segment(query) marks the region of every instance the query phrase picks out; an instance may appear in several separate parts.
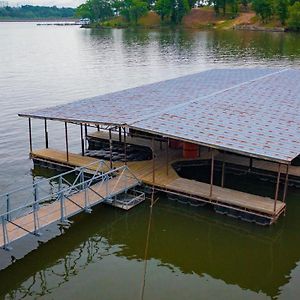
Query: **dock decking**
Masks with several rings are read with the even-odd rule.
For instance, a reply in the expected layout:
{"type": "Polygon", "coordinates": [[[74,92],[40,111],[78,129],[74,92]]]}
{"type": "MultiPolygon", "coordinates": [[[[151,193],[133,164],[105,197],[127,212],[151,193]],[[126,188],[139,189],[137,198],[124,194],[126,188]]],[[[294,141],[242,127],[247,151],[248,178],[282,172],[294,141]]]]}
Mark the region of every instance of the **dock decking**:
{"type": "MultiPolygon", "coordinates": [[[[179,177],[172,167],[172,163],[180,158],[180,151],[173,150],[169,155],[170,159],[168,163],[168,175],[167,172],[166,155],[164,150],[158,150],[159,144],[156,147],[155,169],[154,182],[153,181],[153,160],[132,162],[128,162],[127,165],[137,178],[148,185],[153,186],[157,189],[179,194],[196,199],[215,204],[227,206],[232,206],[240,210],[252,212],[276,219],[285,210],[285,203],[278,200],[274,211],[274,200],[270,198],[246,193],[213,185],[212,195],[210,197],[210,185],[205,183],[179,177]]],[[[67,161],[65,152],[51,149],[36,150],[32,152],[33,159],[55,162],[68,166],[80,166],[91,161],[92,158],[72,153],[69,154],[69,161],[67,161]]],[[[122,163],[116,161],[112,166],[119,167],[122,163]]]]}

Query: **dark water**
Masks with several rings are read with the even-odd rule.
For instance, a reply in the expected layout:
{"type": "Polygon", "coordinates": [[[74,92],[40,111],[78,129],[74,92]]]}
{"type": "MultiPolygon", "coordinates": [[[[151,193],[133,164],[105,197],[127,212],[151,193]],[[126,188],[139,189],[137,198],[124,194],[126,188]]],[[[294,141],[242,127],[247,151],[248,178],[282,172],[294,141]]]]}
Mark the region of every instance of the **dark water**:
{"type": "MultiPolygon", "coordinates": [[[[162,197],[151,213],[147,202],[128,213],[108,207],[99,207],[90,215],[77,216],[72,227],[61,236],[40,247],[7,269],[0,272],[0,295],[7,298],[82,299],[217,299],[264,299],[268,298],[299,299],[300,262],[300,214],[299,191],[290,188],[287,202],[288,208],[286,217],[270,228],[264,228],[220,216],[205,208],[195,208],[170,202],[162,197]]],[[[31,23],[0,23],[0,190],[4,193],[18,186],[32,182],[32,164],[28,158],[27,121],[16,116],[18,112],[62,103],[85,97],[109,92],[212,68],[251,66],[300,66],[300,35],[276,33],[183,31],[85,30],[73,27],[37,26],[31,23]]],[[[63,124],[54,123],[50,125],[50,147],[63,148],[63,124]]],[[[43,147],[43,123],[34,120],[34,148],[43,147]]],[[[79,152],[79,129],[73,128],[71,135],[71,150],[79,152]]],[[[259,185],[261,189],[271,187],[259,185]]]]}

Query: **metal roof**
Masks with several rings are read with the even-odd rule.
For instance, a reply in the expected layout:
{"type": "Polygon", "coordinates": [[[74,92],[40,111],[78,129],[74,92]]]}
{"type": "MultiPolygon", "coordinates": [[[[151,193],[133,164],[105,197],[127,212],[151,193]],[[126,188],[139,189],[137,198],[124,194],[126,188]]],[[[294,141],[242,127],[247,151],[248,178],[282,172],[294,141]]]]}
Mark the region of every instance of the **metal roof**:
{"type": "Polygon", "coordinates": [[[71,121],[125,125],[144,131],[155,133],[247,155],[276,161],[289,162],[300,154],[300,70],[256,69],[216,69],[118,92],[83,100],[60,106],[39,110],[35,112],[20,114],[21,116],[71,121]]]}

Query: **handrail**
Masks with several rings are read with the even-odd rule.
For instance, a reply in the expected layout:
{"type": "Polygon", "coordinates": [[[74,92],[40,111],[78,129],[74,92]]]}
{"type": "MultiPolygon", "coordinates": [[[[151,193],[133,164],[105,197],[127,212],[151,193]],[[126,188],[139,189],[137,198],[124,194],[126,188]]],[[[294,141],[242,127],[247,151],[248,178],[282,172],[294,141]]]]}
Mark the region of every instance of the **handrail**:
{"type": "Polygon", "coordinates": [[[90,166],[96,164],[101,164],[105,166],[109,169],[111,169],[110,168],[104,160],[98,160],[94,162],[92,162],[90,163],[81,167],[77,167],[69,171],[65,172],[61,174],[56,175],[50,178],[48,178],[42,179],[37,181],[32,184],[29,184],[17,189],[4,193],[0,195],[0,199],[3,197],[5,197],[14,193],[19,192],[26,189],[34,186],[35,185],[54,180],[60,177],[68,175],[85,169],[91,171],[95,171],[96,173],[96,170],[89,169],[90,166]]]}
{"type": "MultiPolygon", "coordinates": [[[[26,208],[29,208],[43,203],[47,200],[55,198],[54,202],[59,200],[59,197],[63,196],[73,191],[78,193],[78,190],[74,191],[75,189],[79,187],[79,192],[85,189],[82,187],[86,185],[88,188],[92,182],[98,180],[98,179],[106,177],[111,174],[116,173],[122,170],[121,176],[125,175],[124,171],[129,171],[130,174],[134,176],[135,180],[136,179],[139,183],[140,181],[130,170],[127,165],[124,165],[117,168],[109,170],[109,171],[104,173],[100,173],[100,174],[84,181],[85,182],[80,182],[74,185],[63,187],[57,191],[52,193],[49,193],[48,195],[31,202],[22,205],[18,207],[0,214],[0,218],[9,216],[10,215],[26,208]]],[[[69,170],[68,172],[58,175],[56,175],[55,178],[63,177],[65,174],[69,174],[70,172],[69,170]]],[[[31,187],[37,187],[39,182],[43,181],[39,181],[30,186],[31,187]]],[[[10,193],[6,193],[4,196],[12,194],[10,193]]],[[[82,172],[84,167],[80,167],[82,172]]],[[[54,177],[52,177],[48,179],[50,180],[54,177]]],[[[113,190],[114,191],[115,187],[113,190]]]]}
{"type": "MultiPolygon", "coordinates": [[[[98,166],[93,176],[85,176],[86,166],[82,167],[57,175],[46,180],[41,180],[33,183],[30,187],[31,196],[25,201],[17,207],[11,209],[11,194],[24,190],[29,187],[24,187],[2,195],[6,197],[6,211],[0,213],[0,222],[2,223],[3,243],[2,248],[7,250],[11,249],[10,243],[22,236],[16,237],[11,241],[10,238],[7,224],[12,224],[24,230],[28,234],[39,236],[41,229],[45,227],[48,223],[40,224],[39,210],[41,206],[47,202],[51,202],[50,206],[53,204],[55,208],[59,208],[60,214],[54,218],[51,222],[59,221],[63,224],[69,224],[68,218],[74,214],[67,209],[66,202],[71,201],[80,208],[76,210],[75,214],[82,211],[91,212],[91,206],[95,205],[104,201],[108,201],[120,193],[126,192],[141,182],[138,179],[130,170],[126,165],[121,166],[110,170],[106,172],[100,170],[103,166],[103,162],[99,161],[98,166]],[[88,190],[95,191],[89,187],[94,184],[101,187],[105,184],[104,192],[99,194],[99,199],[95,199],[90,202],[88,190]],[[15,221],[25,216],[32,216],[32,230],[27,228],[15,221]],[[77,171],[80,173],[70,182],[63,177],[77,171]],[[79,193],[83,198],[78,202],[72,196],[79,193]],[[43,182],[48,182],[51,186],[50,190],[45,189],[45,185],[41,186],[43,182]],[[58,185],[52,186],[52,179],[58,179],[58,185]],[[120,189],[116,192],[116,187],[125,177],[124,184],[120,183],[120,189]],[[41,192],[46,194],[41,197],[41,192]],[[127,180],[128,176],[132,180],[127,180]],[[82,199],[85,204],[81,204],[82,199]],[[132,178],[136,179],[133,182],[132,178]],[[113,174],[117,175],[116,178],[113,174]]],[[[134,201],[130,201],[130,204],[143,198],[139,196],[134,198],[134,201]]],[[[43,206],[46,211],[46,216],[48,211],[47,206],[43,206]]],[[[96,163],[92,162],[89,166],[96,163]]],[[[128,202],[125,207],[128,208],[128,202]]]]}

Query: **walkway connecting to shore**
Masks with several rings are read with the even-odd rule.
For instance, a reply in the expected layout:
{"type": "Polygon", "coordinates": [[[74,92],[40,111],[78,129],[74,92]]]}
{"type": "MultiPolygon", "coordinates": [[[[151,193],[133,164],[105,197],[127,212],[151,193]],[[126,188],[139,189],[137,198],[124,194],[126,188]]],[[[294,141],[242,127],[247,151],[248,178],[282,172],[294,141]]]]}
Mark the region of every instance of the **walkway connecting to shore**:
{"type": "Polygon", "coordinates": [[[58,222],[63,225],[68,224],[69,218],[81,212],[91,212],[91,208],[96,205],[102,203],[107,203],[125,209],[129,209],[143,201],[145,198],[143,193],[137,191],[128,197],[119,200],[117,196],[123,193],[127,194],[141,183],[130,171],[127,166],[122,166],[113,170],[109,170],[108,166],[104,161],[94,160],[94,161],[46,180],[37,181],[31,186],[24,187],[7,194],[0,196],[1,202],[6,204],[5,212],[0,213],[0,246],[7,250],[11,249],[11,243],[29,234],[39,236],[40,230],[51,224],[58,222]],[[27,201],[18,204],[17,196],[22,195],[29,195],[27,201]],[[52,185],[50,191],[48,185],[52,185]]]}

